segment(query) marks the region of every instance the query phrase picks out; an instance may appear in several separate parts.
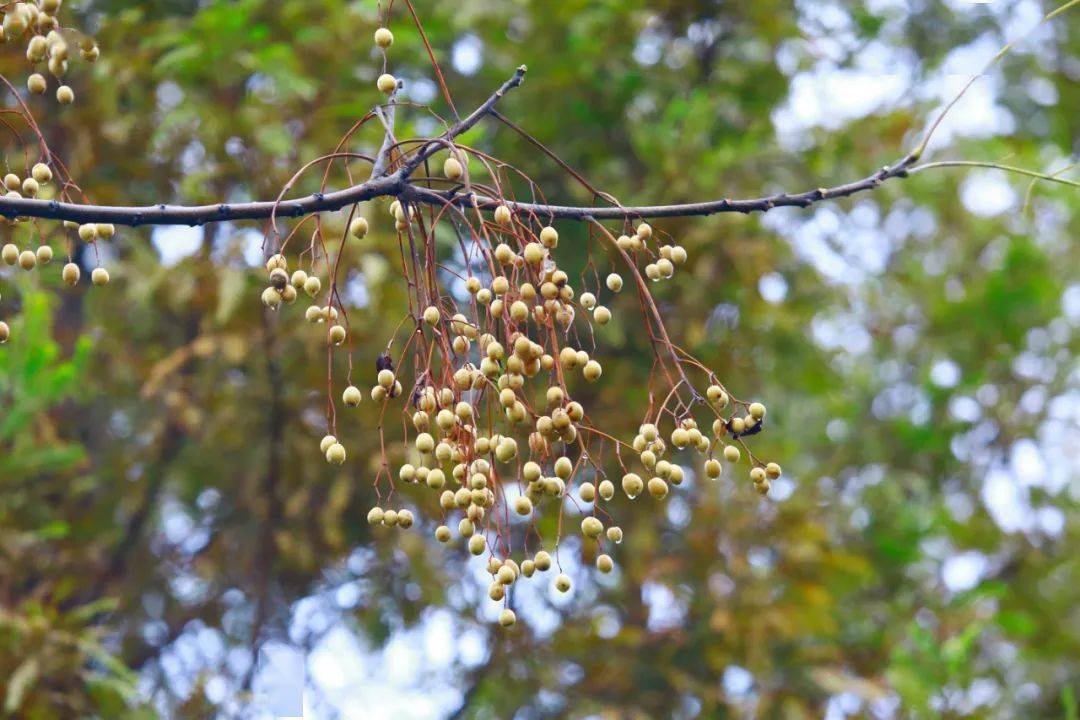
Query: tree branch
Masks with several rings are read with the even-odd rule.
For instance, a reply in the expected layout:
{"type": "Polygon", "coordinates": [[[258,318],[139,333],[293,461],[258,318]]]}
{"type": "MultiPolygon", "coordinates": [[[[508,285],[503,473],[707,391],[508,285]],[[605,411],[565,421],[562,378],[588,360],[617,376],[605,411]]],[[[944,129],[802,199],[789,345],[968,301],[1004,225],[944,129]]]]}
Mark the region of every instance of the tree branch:
{"type": "Polygon", "coordinates": [[[876,188],[889,179],[906,177],[916,158],[908,154],[895,166],[886,166],[869,176],[856,181],[828,188],[820,188],[796,194],[783,193],[754,199],[721,199],[703,202],[655,206],[615,207],[577,207],[506,201],[474,194],[456,194],[410,186],[402,193],[414,201],[442,205],[449,203],[471,206],[475,203],[481,210],[491,210],[502,203],[518,213],[534,213],[542,217],[569,219],[584,221],[641,218],[704,216],[721,213],[739,213],[764,212],[777,207],[806,207],[823,200],[844,197],[876,188]]]}
{"type": "Polygon", "coordinates": [[[385,136],[368,181],[341,190],[288,200],[193,206],[161,205],[138,207],[97,206],[36,199],[0,197],[0,215],[8,217],[24,216],[78,222],[107,222],[124,226],[155,225],[200,225],[218,221],[267,219],[272,216],[297,217],[313,213],[335,211],[356,203],[380,197],[403,197],[413,202],[442,206],[449,204],[489,211],[502,204],[517,212],[553,219],[557,218],[584,221],[700,216],[722,213],[765,212],[777,207],[807,207],[824,200],[848,196],[875,189],[886,181],[931,168],[964,166],[989,167],[1077,187],[1078,183],[1015,167],[970,161],[946,161],[916,165],[922,146],[905,156],[895,165],[885,167],[862,179],[832,187],[746,199],[723,198],[709,201],[670,205],[625,207],[618,205],[598,207],[552,205],[509,201],[476,194],[434,190],[409,184],[409,178],[425,161],[488,115],[508,91],[522,84],[526,71],[524,64],[478,108],[437,138],[428,139],[396,172],[386,174],[390,166],[390,153],[395,145],[393,134],[395,99],[392,94],[384,119],[385,136]]]}

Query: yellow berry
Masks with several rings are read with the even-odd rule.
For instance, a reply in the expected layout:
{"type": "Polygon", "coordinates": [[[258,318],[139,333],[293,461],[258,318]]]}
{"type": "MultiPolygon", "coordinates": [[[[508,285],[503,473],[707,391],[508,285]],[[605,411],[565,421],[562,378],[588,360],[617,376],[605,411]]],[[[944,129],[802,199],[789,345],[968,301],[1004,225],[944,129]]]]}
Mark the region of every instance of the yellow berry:
{"type": "Polygon", "coordinates": [[[100,267],[93,269],[91,277],[92,283],[96,286],[103,286],[108,284],[110,280],[110,276],[108,272],[105,268],[100,267]]]}
{"type": "Polygon", "coordinates": [[[21,268],[27,271],[29,271],[35,268],[37,264],[37,256],[33,251],[25,250],[19,255],[18,262],[21,268]]]}
{"type": "Polygon", "coordinates": [[[74,92],[71,87],[65,85],[61,85],[56,92],[57,101],[61,104],[70,104],[74,102],[75,96],[74,92]]]}
{"type": "Polygon", "coordinates": [[[88,223],[79,226],[78,233],[81,240],[88,243],[96,241],[98,236],[97,228],[96,224],[88,223]]]}
{"type": "Polygon", "coordinates": [[[610,291],[617,293],[620,292],[623,286],[623,280],[621,276],[616,273],[610,273],[606,279],[606,284],[610,291]]]}
{"type": "Polygon", "coordinates": [[[10,328],[6,322],[0,321],[0,344],[6,343],[10,337],[10,328]]]}
{"type": "Polygon", "coordinates": [[[451,156],[444,161],[443,170],[444,176],[453,181],[459,180],[464,175],[464,169],[461,162],[455,157],[451,156]]]}
{"type": "Polygon", "coordinates": [[[52,247],[48,245],[43,245],[38,247],[36,254],[37,261],[42,264],[47,264],[52,261],[54,255],[52,247]]]}
{"type": "Polygon", "coordinates": [[[62,278],[64,283],[70,286],[74,286],[79,282],[81,274],[79,266],[74,263],[70,262],[64,265],[62,272],[62,278]]]}
{"type": "Polygon", "coordinates": [[[343,445],[337,442],[335,442],[329,446],[325,453],[327,461],[332,464],[341,465],[346,461],[346,451],[343,445]]]}
{"type": "Polygon", "coordinates": [[[723,453],[725,458],[728,462],[735,463],[739,461],[741,454],[738,448],[732,445],[727,445],[724,449],[723,453]]]}
{"type": "Polygon", "coordinates": [[[50,182],[53,176],[52,172],[48,165],[42,163],[38,163],[33,166],[31,173],[33,178],[40,184],[44,184],[50,182]]]}
{"type": "Polygon", "coordinates": [[[32,73],[27,80],[27,88],[32,94],[39,95],[43,95],[47,90],[48,86],[46,78],[41,73],[32,73]]]}
{"type": "Polygon", "coordinates": [[[512,218],[511,212],[506,205],[499,205],[494,212],[494,218],[497,223],[501,225],[509,225],[512,218]]]}
{"type": "Polygon", "coordinates": [[[470,553],[475,556],[479,556],[486,550],[487,546],[486,537],[482,534],[473,534],[468,541],[468,548],[470,553]]]}
{"type": "Polygon", "coordinates": [[[547,248],[551,249],[557,247],[559,237],[557,232],[552,226],[546,226],[541,230],[539,238],[542,245],[547,248]]]}
{"type": "Polygon", "coordinates": [[[327,435],[320,441],[320,451],[324,454],[327,452],[331,445],[335,444],[337,441],[336,437],[332,435],[327,435]]]}
{"type": "Polygon", "coordinates": [[[334,345],[340,345],[345,341],[347,334],[345,328],[340,325],[333,325],[328,332],[328,341],[334,345]]]}
{"type": "Polygon", "coordinates": [[[390,47],[394,41],[393,33],[388,29],[384,27],[379,27],[374,34],[374,41],[377,46],[384,49],[390,47]]]}
{"type": "Polygon", "coordinates": [[[499,618],[499,624],[503,627],[508,627],[513,626],[516,622],[516,616],[513,610],[506,608],[501,611],[499,618]]]}
{"type": "Polygon", "coordinates": [[[362,394],[358,387],[350,385],[343,392],[342,399],[344,404],[349,407],[356,407],[360,405],[362,400],[362,394]]]}
{"type": "Polygon", "coordinates": [[[349,231],[353,237],[360,239],[365,237],[369,230],[369,225],[367,220],[363,217],[355,217],[350,224],[349,231]]]}
{"type": "Polygon", "coordinates": [[[603,533],[603,524],[597,517],[589,516],[582,519],[581,528],[583,535],[592,539],[598,538],[603,533]]]}
{"type": "Polygon", "coordinates": [[[614,564],[612,558],[606,554],[601,554],[596,559],[596,567],[599,572],[604,573],[609,573],[612,571],[614,564]]]}
{"type": "Polygon", "coordinates": [[[387,73],[380,76],[377,81],[377,88],[383,93],[388,95],[394,92],[397,87],[397,79],[392,75],[387,73]]]}
{"type": "Polygon", "coordinates": [[[760,420],[764,418],[766,414],[766,407],[761,403],[755,402],[750,405],[748,409],[750,416],[757,420],[760,420]]]}
{"type": "Polygon", "coordinates": [[[561,593],[567,593],[571,588],[571,579],[566,574],[560,573],[556,578],[554,585],[557,590],[561,593]]]}

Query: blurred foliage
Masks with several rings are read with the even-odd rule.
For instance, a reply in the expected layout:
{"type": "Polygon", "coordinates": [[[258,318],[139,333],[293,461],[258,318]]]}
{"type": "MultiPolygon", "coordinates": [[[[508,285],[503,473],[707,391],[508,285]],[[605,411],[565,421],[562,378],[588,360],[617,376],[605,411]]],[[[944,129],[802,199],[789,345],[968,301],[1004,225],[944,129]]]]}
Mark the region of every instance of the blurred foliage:
{"type": "MultiPolygon", "coordinates": [[[[237,715],[249,700],[253,647],[277,637],[314,649],[321,631],[295,629],[298,601],[353,586],[359,599],[335,610],[369,648],[443,611],[461,633],[479,628],[490,645],[479,663],[455,649],[451,670],[433,675],[463,698],[460,717],[821,717],[827,707],[886,717],[1075,717],[1080,667],[1080,561],[1068,550],[1080,532],[1077,294],[1080,226],[1075,192],[1042,184],[1004,178],[1017,197],[1008,212],[972,213],[962,172],[942,169],[814,210],[658,222],[691,251],[689,269],[656,293],[673,338],[722,373],[739,394],[769,403],[770,430],[754,442],[764,456],[782,459],[788,481],[764,502],[740,478],[689,482],[662,505],[619,500],[617,520],[627,532],[612,578],[582,580],[569,603],[549,598],[540,579],[517,590],[516,602],[559,622],[497,634],[463,549],[435,547],[430,496],[402,492],[422,509],[411,533],[373,532],[364,521],[379,453],[373,404],[341,416],[351,460],[337,472],[312,451],[324,431],[325,348],[295,307],[268,317],[258,301],[261,226],[225,224],[188,233],[125,229],[103,253],[115,281],[105,290],[54,291],[59,273],[1,274],[0,316],[13,319],[13,338],[0,352],[0,698],[7,714],[23,717],[139,717],[147,700],[163,717],[237,715]],[[1003,473],[1027,517],[1048,520],[1007,527],[987,502],[1003,473]],[[964,553],[977,553],[985,568],[966,590],[944,584],[943,567],[964,553]],[[1015,454],[1034,445],[1072,454],[1044,457],[1039,478],[1020,477],[1015,454]],[[162,265],[160,250],[190,238],[190,252],[162,265]],[[193,654],[195,638],[218,650],[193,654]]],[[[892,49],[914,89],[949,72],[952,49],[986,38],[994,50],[1052,6],[1035,2],[867,4],[753,1],[417,0],[416,5],[460,112],[476,106],[522,62],[530,75],[500,110],[600,187],[627,202],[662,203],[818,187],[861,177],[913,145],[939,95],[908,90],[898,102],[856,118],[831,117],[784,143],[775,127],[797,73],[858,68],[864,53],[892,49]]],[[[325,153],[374,102],[376,3],[330,0],[84,1],[72,9],[103,46],[99,64],[73,70],[80,103],[66,110],[34,104],[50,142],[94,201],[104,205],[272,198],[300,164],[325,153]]],[[[1058,170],[1080,144],[1080,25],[1074,12],[1007,57],[990,78],[1008,133],[954,132],[936,154],[1058,170]]],[[[357,372],[363,378],[406,308],[390,223],[377,222],[368,242],[347,248],[357,372]]],[[[624,297],[600,342],[605,382],[580,391],[597,425],[628,438],[641,418],[651,357],[630,297],[624,297]]],[[[591,201],[557,166],[505,126],[487,121],[465,140],[530,173],[553,202],[591,201]]],[[[401,0],[393,6],[391,65],[411,97],[449,119],[418,35],[401,0]]],[[[611,260],[568,224],[559,264],[607,267],[611,260]]],[[[439,122],[423,111],[400,112],[400,138],[437,131],[439,122]]],[[[14,79],[26,70],[17,52],[4,50],[0,70],[14,79]]],[[[372,152],[380,140],[374,127],[353,148],[372,152]]],[[[21,165],[22,148],[5,147],[9,163],[21,165]]]]}

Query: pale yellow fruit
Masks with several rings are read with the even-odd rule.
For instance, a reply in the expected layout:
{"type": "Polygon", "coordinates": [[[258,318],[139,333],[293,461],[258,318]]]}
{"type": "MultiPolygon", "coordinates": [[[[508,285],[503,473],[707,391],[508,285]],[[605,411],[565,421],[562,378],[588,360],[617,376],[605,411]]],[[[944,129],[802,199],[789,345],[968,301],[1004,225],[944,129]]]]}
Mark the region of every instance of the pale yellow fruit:
{"type": "Polygon", "coordinates": [[[324,454],[327,452],[330,446],[337,442],[336,437],[332,435],[325,435],[320,442],[320,451],[324,454]]]}
{"type": "Polygon", "coordinates": [[[0,344],[6,343],[10,337],[10,328],[6,322],[0,321],[0,344]]]}
{"type": "Polygon", "coordinates": [[[362,400],[362,394],[358,387],[350,385],[343,392],[342,399],[344,404],[349,407],[356,407],[360,405],[362,400]]]}
{"type": "Polygon", "coordinates": [[[17,246],[11,243],[9,243],[4,245],[2,251],[0,251],[0,255],[2,255],[3,261],[9,265],[15,265],[18,261],[20,253],[17,246]]]}
{"type": "Polygon", "coordinates": [[[380,27],[375,31],[374,38],[375,44],[379,47],[385,49],[391,46],[395,40],[392,32],[388,28],[380,27]]]}
{"type": "Polygon", "coordinates": [[[443,170],[444,176],[452,181],[456,181],[460,180],[464,173],[464,169],[461,162],[456,158],[451,156],[444,161],[443,170]]]}
{"type": "Polygon", "coordinates": [[[397,79],[392,75],[387,73],[380,76],[377,81],[377,88],[383,93],[388,95],[394,92],[397,87],[397,79]]]}
{"type": "Polygon", "coordinates": [[[566,574],[559,574],[556,578],[554,585],[556,589],[561,593],[565,593],[569,591],[572,585],[571,580],[566,574]]]}
{"type": "Polygon", "coordinates": [[[551,249],[557,247],[559,238],[558,232],[552,226],[546,226],[541,231],[539,236],[541,244],[545,247],[551,249]]]}
{"type": "Polygon", "coordinates": [[[56,98],[59,103],[65,105],[74,103],[75,95],[71,87],[62,84],[56,91],[56,98]]]}
{"type": "Polygon", "coordinates": [[[325,454],[328,462],[337,465],[342,465],[346,459],[346,450],[342,444],[335,442],[328,447],[325,454]]]}
{"type": "Polygon", "coordinates": [[[108,284],[110,280],[110,276],[108,272],[105,268],[100,267],[93,269],[91,277],[92,283],[96,286],[103,286],[108,284]]]}
{"type": "Polygon", "coordinates": [[[44,184],[49,182],[52,180],[53,174],[49,166],[43,163],[38,163],[33,166],[31,174],[34,179],[40,184],[44,184]]]}
{"type": "Polygon", "coordinates": [[[582,520],[581,529],[583,535],[592,539],[598,538],[603,533],[603,524],[597,517],[589,516],[582,520]]]}
{"type": "Polygon", "coordinates": [[[350,224],[349,231],[352,236],[356,238],[361,239],[365,237],[369,230],[369,225],[367,220],[363,217],[355,217],[350,224]]]}
{"type": "Polygon", "coordinates": [[[340,345],[345,341],[347,334],[345,328],[340,325],[333,325],[328,332],[328,341],[334,345],[340,345]]]}
{"type": "Polygon", "coordinates": [[[282,299],[280,292],[276,289],[272,287],[266,287],[261,295],[261,299],[264,305],[269,308],[274,309],[278,308],[282,299]]]}
{"type": "Polygon", "coordinates": [[[499,618],[499,624],[503,627],[508,627],[513,626],[516,622],[516,616],[513,610],[506,608],[501,611],[499,618]]]}
{"type": "Polygon", "coordinates": [[[622,487],[625,493],[630,499],[634,499],[641,493],[644,488],[644,483],[641,477],[635,473],[627,473],[622,480],[622,487]]]}
{"type": "Polygon", "coordinates": [[[79,226],[78,232],[80,239],[84,242],[92,242],[97,241],[98,233],[96,224],[88,223],[79,226]]]}
{"type": "Polygon", "coordinates": [[[20,267],[24,270],[29,271],[35,268],[37,264],[37,256],[33,251],[25,250],[19,255],[18,262],[20,267]]]}
{"type": "Polygon", "coordinates": [[[596,567],[599,572],[607,574],[612,571],[614,564],[612,558],[606,554],[600,554],[596,560],[596,567]]]}
{"type": "Polygon", "coordinates": [[[27,88],[32,94],[39,95],[43,95],[47,91],[48,85],[46,78],[41,73],[32,73],[27,80],[27,88]]]}
{"type": "Polygon", "coordinates": [[[512,218],[511,210],[505,205],[499,205],[494,212],[494,218],[497,223],[501,225],[510,225],[512,218]]]}
{"type": "Polygon", "coordinates": [[[54,254],[53,249],[47,245],[43,245],[38,247],[36,254],[37,261],[41,264],[47,264],[52,261],[54,254]]]}
{"type": "Polygon", "coordinates": [[[77,264],[70,262],[64,266],[62,273],[62,278],[64,283],[70,286],[74,286],[79,282],[81,275],[81,270],[77,264]]]}

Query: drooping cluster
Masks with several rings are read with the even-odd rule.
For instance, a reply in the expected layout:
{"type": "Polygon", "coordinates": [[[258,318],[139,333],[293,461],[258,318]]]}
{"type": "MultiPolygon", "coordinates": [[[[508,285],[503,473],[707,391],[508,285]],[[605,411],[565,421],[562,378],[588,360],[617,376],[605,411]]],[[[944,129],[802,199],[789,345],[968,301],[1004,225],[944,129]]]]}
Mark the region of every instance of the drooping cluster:
{"type": "MultiPolygon", "coordinates": [[[[672,278],[688,258],[687,251],[645,222],[626,223],[617,236],[596,222],[584,242],[598,243],[621,269],[583,275],[576,284],[558,262],[559,233],[550,221],[520,207],[501,191],[511,184],[470,148],[443,141],[442,175],[425,179],[429,186],[468,188],[502,200],[473,210],[451,199],[420,204],[403,195],[389,203],[389,216],[401,247],[402,279],[411,291],[407,341],[395,354],[396,333],[375,360],[369,395],[382,409],[399,408],[405,419],[405,462],[391,466],[381,423],[382,467],[373,481],[380,502],[366,514],[370,525],[408,530],[418,520],[396,492],[398,483],[426,488],[432,495],[430,528],[439,543],[460,542],[474,556],[486,558],[491,601],[508,603],[507,589],[520,579],[555,569],[554,589],[565,594],[573,584],[559,561],[559,532],[545,538],[539,521],[542,516],[580,515],[580,533],[598,572],[609,573],[616,567],[610,548],[623,540],[623,530],[613,521],[620,494],[631,501],[643,495],[660,502],[684,480],[690,452],[699,454],[703,476],[716,481],[724,467],[749,456],[752,485],[763,496],[780,473],[779,464],[759,462],[744,442],[764,428],[766,407],[734,398],[713,372],[670,341],[647,285],[672,278]],[[627,272],[638,294],[644,323],[657,354],[657,368],[649,384],[661,402],[645,411],[637,436],[627,443],[593,426],[579,397],[585,385],[603,380],[603,327],[612,321],[611,302],[623,291],[627,272]],[[437,256],[436,238],[444,233],[460,246],[452,265],[437,256]],[[469,164],[475,158],[484,169],[474,173],[469,164]],[[690,376],[702,378],[699,390],[690,376]]],[[[302,270],[290,271],[281,250],[266,263],[270,281],[261,298],[270,309],[296,301],[302,291],[313,299],[304,316],[312,323],[326,323],[328,351],[348,344],[347,311],[337,295],[337,261],[326,257],[327,282],[302,270]]],[[[318,448],[329,464],[345,464],[348,438],[339,430],[334,397],[329,397],[328,431],[318,448]]],[[[426,151],[392,145],[385,173],[407,166],[412,156],[426,151]]],[[[367,235],[370,223],[354,206],[343,241],[367,235]]],[[[339,396],[345,408],[359,407],[366,393],[349,381],[339,396]]],[[[399,81],[384,71],[376,86],[393,100],[399,81]]],[[[383,27],[374,36],[384,56],[394,37],[383,27]]],[[[517,620],[507,603],[498,620],[507,627],[517,620]]]]}
{"type": "MultiPolygon", "coordinates": [[[[373,481],[378,503],[366,513],[370,525],[405,530],[417,525],[431,531],[440,543],[460,542],[473,556],[486,558],[490,600],[505,603],[498,620],[506,627],[517,622],[507,590],[521,579],[552,571],[555,591],[569,593],[573,581],[559,559],[564,517],[571,515],[598,573],[612,573],[623,530],[615,521],[618,504],[639,499],[661,501],[682,484],[696,452],[704,476],[716,481],[727,464],[749,458],[751,484],[764,496],[781,471],[778,464],[758,461],[744,441],[765,428],[766,407],[734,397],[715,373],[671,341],[648,285],[672,278],[688,260],[687,250],[641,218],[626,218],[616,231],[587,216],[571,241],[589,243],[588,266],[583,272],[559,265],[560,234],[552,217],[514,199],[522,181],[530,198],[543,194],[526,174],[456,141],[466,121],[435,139],[399,141],[394,137],[394,108],[401,84],[385,67],[394,34],[379,27],[374,41],[384,61],[376,86],[386,101],[347,133],[339,150],[370,120],[379,118],[384,140],[376,157],[338,151],[306,165],[289,183],[290,188],[308,169],[326,165],[322,186],[338,158],[365,159],[373,164],[372,179],[398,179],[387,212],[400,249],[402,284],[408,288],[409,310],[380,353],[361,362],[373,364],[371,377],[355,383],[348,311],[338,291],[341,255],[347,242],[365,239],[371,227],[359,204],[350,205],[336,256],[319,212],[312,213],[282,239],[274,214],[270,219],[262,303],[271,311],[283,311],[306,296],[305,321],[324,327],[329,369],[326,428],[318,450],[331,466],[344,466],[349,458],[347,421],[339,422],[337,407],[357,408],[368,394],[384,418],[388,410],[402,413],[403,447],[378,427],[382,458],[373,481]],[[634,291],[642,317],[633,321],[647,334],[656,358],[649,385],[650,406],[643,410],[637,434],[627,442],[592,424],[585,403],[589,384],[602,382],[605,368],[604,333],[616,308],[633,304],[615,299],[626,289],[634,291]],[[414,485],[430,492],[430,502],[409,505],[396,486],[414,485]],[[314,220],[311,244],[297,252],[289,243],[307,220],[314,220]],[[348,357],[346,378],[335,377],[334,352],[348,357]],[[444,239],[457,249],[447,258],[444,239]],[[612,265],[602,274],[596,260],[612,265]]],[[[62,164],[39,163],[24,180],[13,173],[4,179],[10,197],[65,197],[69,182],[62,164]],[[55,171],[61,175],[58,193],[47,187],[55,171]]],[[[66,222],[70,256],[76,241],[92,246],[115,235],[112,224],[66,222]]],[[[5,245],[2,258],[29,270],[52,259],[52,248],[43,241],[37,251],[5,245]]],[[[57,39],[30,40],[41,60],[64,54],[57,39]]],[[[69,261],[62,274],[67,285],[79,283],[80,267],[69,261]]],[[[108,271],[98,266],[91,276],[95,286],[109,282],[108,271]]],[[[41,18],[47,2],[22,11],[41,18]]],[[[0,321],[0,341],[6,340],[10,329],[0,321]]]]}
{"type": "MultiPolygon", "coordinates": [[[[63,0],[38,0],[30,2],[9,2],[2,7],[4,15],[0,40],[7,43],[25,43],[25,57],[31,65],[44,64],[47,72],[58,84],[55,91],[55,97],[58,103],[65,105],[73,103],[75,99],[74,90],[62,81],[68,71],[71,52],[69,41],[73,39],[77,42],[80,56],[88,62],[95,62],[101,53],[94,39],[71,28],[64,28],[57,17],[63,0]]],[[[36,71],[27,77],[26,86],[33,95],[45,95],[49,90],[49,81],[44,73],[36,71]]]]}
{"type": "MultiPolygon", "coordinates": [[[[5,243],[0,250],[0,259],[9,266],[17,266],[28,272],[50,264],[54,258],[54,249],[36,225],[30,227],[26,218],[16,217],[11,222],[15,227],[28,226],[37,236],[30,235],[30,244],[21,247],[16,241],[5,243]]],[[[10,171],[3,179],[6,198],[35,198],[42,196],[52,197],[54,193],[53,182],[54,177],[51,168],[46,163],[36,163],[23,179],[10,171]]],[[[115,237],[116,229],[112,223],[81,224],[65,221],[62,225],[65,230],[74,231],[80,241],[93,245],[100,239],[107,240],[115,237]]],[[[82,274],[79,265],[71,261],[75,239],[69,235],[67,244],[68,262],[62,267],[61,276],[65,284],[72,286],[77,285],[82,274]]],[[[91,278],[94,285],[101,286],[110,282],[107,269],[99,266],[93,270],[91,278]]],[[[0,344],[7,342],[11,333],[10,327],[5,321],[0,321],[0,344]]],[[[20,235],[12,234],[13,241],[20,235]]]]}

